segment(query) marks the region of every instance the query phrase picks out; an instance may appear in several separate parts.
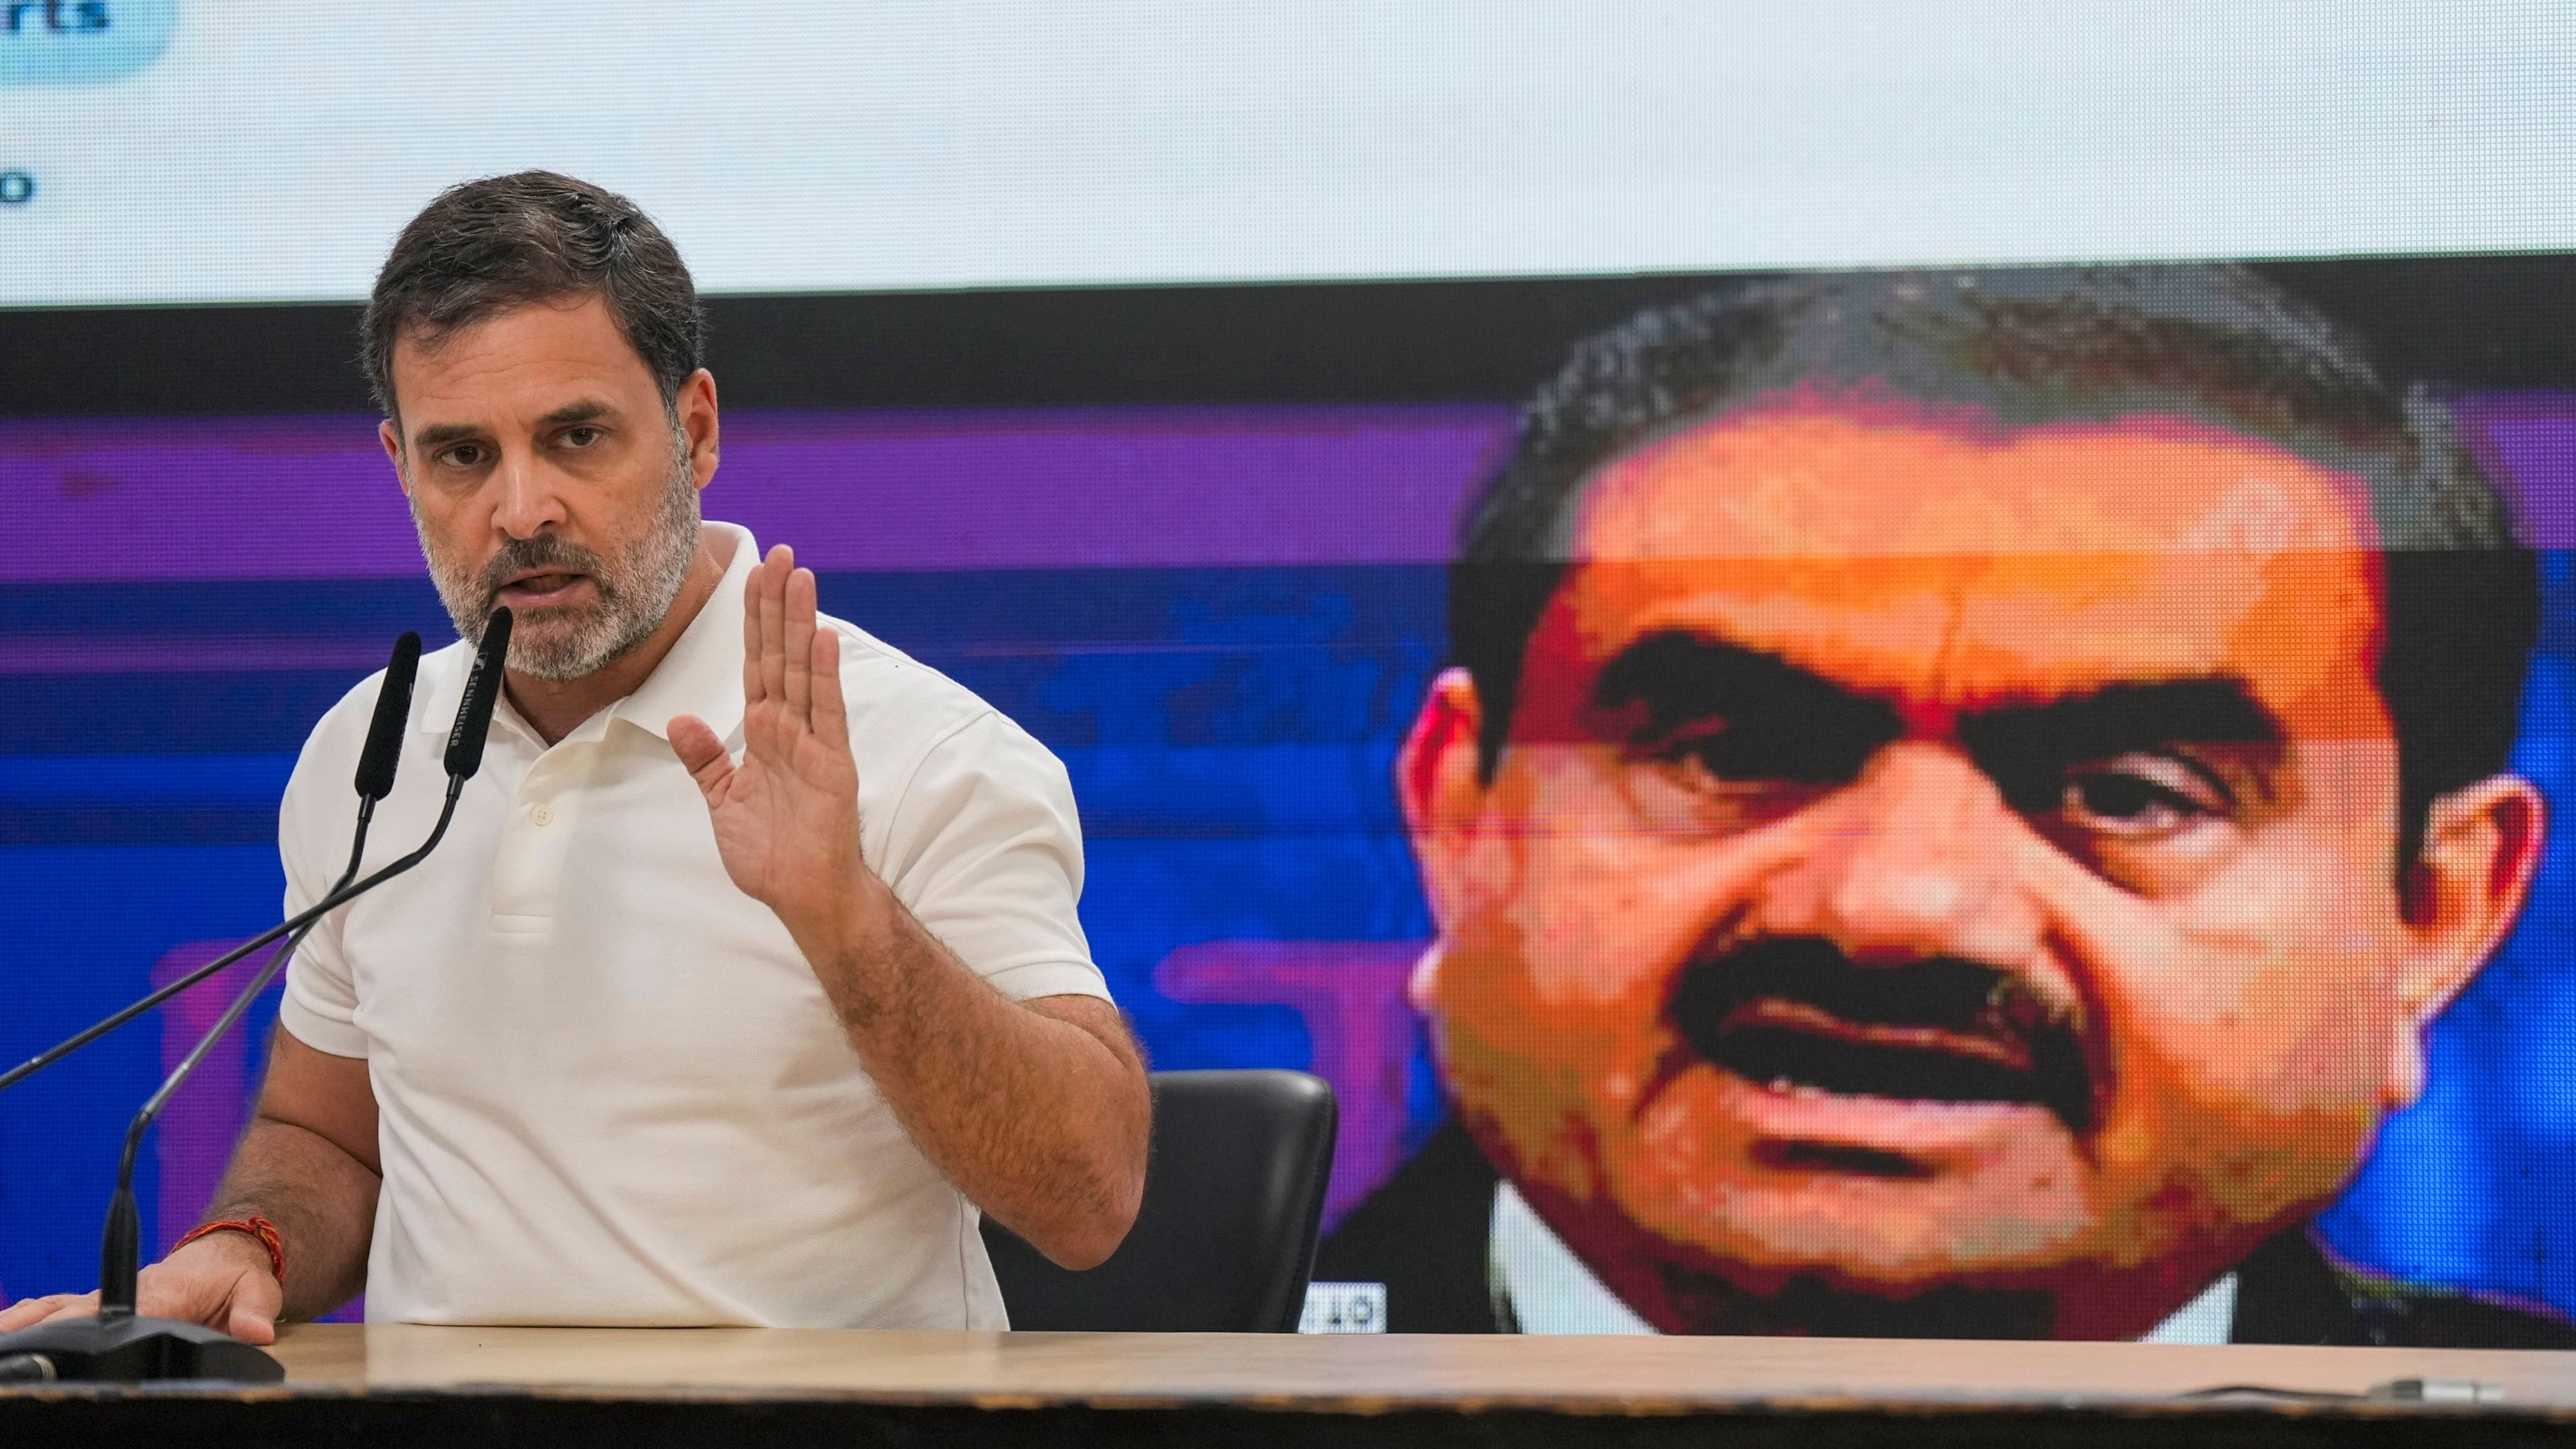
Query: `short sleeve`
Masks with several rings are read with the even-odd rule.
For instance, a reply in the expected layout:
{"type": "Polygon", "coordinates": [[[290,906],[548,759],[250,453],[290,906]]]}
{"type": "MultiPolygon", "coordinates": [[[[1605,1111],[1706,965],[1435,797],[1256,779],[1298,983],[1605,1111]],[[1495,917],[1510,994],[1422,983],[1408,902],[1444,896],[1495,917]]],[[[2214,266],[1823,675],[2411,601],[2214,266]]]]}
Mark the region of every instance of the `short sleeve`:
{"type": "MultiPolygon", "coordinates": [[[[367,1037],[354,1021],[357,1002],[353,977],[344,954],[342,931],[345,911],[335,911],[318,922],[287,967],[286,988],[278,1011],[281,1026],[300,1041],[329,1055],[362,1059],[367,1056],[367,1037]]],[[[321,788],[317,778],[327,769],[316,761],[336,719],[327,716],[308,741],[287,786],[280,808],[279,845],[286,883],[285,908],[290,916],[322,898],[346,864],[348,820],[330,821],[326,802],[336,797],[321,788]]]]}
{"type": "Polygon", "coordinates": [[[925,752],[897,801],[881,873],[900,901],[948,948],[1005,996],[1015,1000],[1070,994],[1110,999],[1102,974],[1092,961],[1077,909],[1084,874],[1079,822],[1069,779],[1062,763],[1025,731],[988,709],[951,731],[925,752]]]}

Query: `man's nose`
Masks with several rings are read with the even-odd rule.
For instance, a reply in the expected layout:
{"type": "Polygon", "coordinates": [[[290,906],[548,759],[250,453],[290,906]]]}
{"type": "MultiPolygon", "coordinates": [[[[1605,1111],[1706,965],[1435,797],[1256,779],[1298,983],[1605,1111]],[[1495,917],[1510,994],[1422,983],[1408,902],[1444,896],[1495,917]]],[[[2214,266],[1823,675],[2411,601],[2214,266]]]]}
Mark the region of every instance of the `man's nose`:
{"type": "Polygon", "coordinates": [[[2007,808],[1993,782],[1956,750],[1939,744],[1904,742],[1882,749],[1857,781],[1822,804],[1814,843],[1799,864],[1775,877],[1763,909],[1767,930],[1822,935],[1861,965],[1948,956],[2002,964],[2028,959],[2038,946],[2039,918],[2010,863],[2028,828],[2007,808]]]}
{"type": "Polygon", "coordinates": [[[493,526],[501,533],[512,539],[527,539],[565,522],[562,501],[550,475],[527,450],[506,449],[494,479],[498,494],[494,501],[493,526]]]}

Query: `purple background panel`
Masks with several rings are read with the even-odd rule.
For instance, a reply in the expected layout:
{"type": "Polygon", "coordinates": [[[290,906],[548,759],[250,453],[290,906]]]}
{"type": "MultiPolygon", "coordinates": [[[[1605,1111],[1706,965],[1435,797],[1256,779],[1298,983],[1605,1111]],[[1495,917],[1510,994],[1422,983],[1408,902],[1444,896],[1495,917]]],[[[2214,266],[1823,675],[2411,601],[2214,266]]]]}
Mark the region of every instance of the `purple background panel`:
{"type": "Polygon", "coordinates": [[[2500,471],[2518,502],[2525,541],[2539,549],[2576,549],[2576,396],[2563,392],[2495,392],[2464,395],[2453,403],[2471,445],[2491,467],[2500,471]]]}
{"type": "MultiPolygon", "coordinates": [[[[801,561],[823,570],[1422,563],[1445,560],[1461,494],[1511,428],[1508,408],[1463,405],[851,413],[740,412],[727,416],[721,465],[705,511],[798,547],[801,561]]],[[[13,546],[0,559],[0,581],[414,577],[422,571],[413,529],[369,416],[335,415],[261,419],[0,420],[0,498],[6,498],[13,546]]]]}
{"type": "MultiPolygon", "coordinates": [[[[723,460],[706,511],[797,546],[804,561],[824,570],[1427,563],[1446,560],[1463,494],[1510,438],[1509,408],[1466,404],[872,413],[737,412],[728,417],[723,460]]],[[[334,415],[279,418],[0,420],[0,484],[14,545],[0,556],[0,581],[416,577],[422,568],[408,518],[368,416],[334,415]]],[[[2470,435],[2517,483],[2530,542],[2541,548],[2576,548],[2576,399],[2553,393],[2476,393],[2456,403],[2470,435]]]]}

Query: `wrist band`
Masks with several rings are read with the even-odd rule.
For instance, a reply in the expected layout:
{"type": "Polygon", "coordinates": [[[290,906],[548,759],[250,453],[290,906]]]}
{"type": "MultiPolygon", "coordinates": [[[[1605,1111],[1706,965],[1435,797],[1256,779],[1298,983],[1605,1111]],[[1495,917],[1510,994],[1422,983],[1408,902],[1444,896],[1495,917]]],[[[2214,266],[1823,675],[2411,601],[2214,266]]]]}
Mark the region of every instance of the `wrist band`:
{"type": "Polygon", "coordinates": [[[254,1215],[246,1218],[221,1220],[204,1223],[182,1236],[170,1249],[173,1253],[202,1237],[221,1231],[235,1231],[255,1236],[268,1252],[273,1274],[282,1286],[285,1274],[285,1266],[281,1238],[275,1226],[264,1217],[254,1215]]]}

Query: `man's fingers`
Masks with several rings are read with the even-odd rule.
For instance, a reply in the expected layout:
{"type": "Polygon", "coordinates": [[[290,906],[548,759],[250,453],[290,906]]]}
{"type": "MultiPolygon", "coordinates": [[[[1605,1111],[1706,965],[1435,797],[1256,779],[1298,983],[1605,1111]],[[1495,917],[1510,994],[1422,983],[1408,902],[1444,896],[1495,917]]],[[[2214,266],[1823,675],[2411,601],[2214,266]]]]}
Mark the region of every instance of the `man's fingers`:
{"type": "Polygon", "coordinates": [[[846,748],[848,737],[845,701],[839,677],[840,639],[835,631],[817,627],[810,645],[810,668],[813,681],[812,725],[814,732],[828,744],[846,748]]]}
{"type": "Polygon", "coordinates": [[[715,799],[734,767],[723,741],[705,721],[689,714],[673,717],[667,727],[669,741],[680,761],[711,799],[715,799]]]}
{"type": "Polygon", "coordinates": [[[58,1294],[19,1300],[0,1312],[0,1332],[14,1331],[48,1319],[63,1305],[78,1300],[83,1295],[58,1294]]]}
{"type": "Polygon", "coordinates": [[[236,1306],[223,1330],[233,1337],[253,1346],[265,1346],[274,1342],[276,1335],[273,1313],[264,1315],[236,1306]]]}
{"type": "Polygon", "coordinates": [[[781,658],[787,721],[796,729],[810,729],[814,679],[811,660],[816,629],[816,581],[810,569],[792,569],[785,583],[781,658]]]}
{"type": "Polygon", "coordinates": [[[98,1294],[92,1293],[81,1295],[62,1295],[49,1301],[55,1305],[37,1321],[41,1323],[94,1317],[98,1309],[98,1294]]]}
{"type": "Polygon", "coordinates": [[[272,1277],[262,1271],[243,1274],[232,1295],[228,1320],[222,1327],[233,1337],[254,1345],[267,1345],[275,1340],[275,1320],[282,1306],[282,1286],[272,1277]]]}
{"type": "Polygon", "coordinates": [[[792,553],[784,544],[773,548],[764,563],[761,592],[761,631],[762,699],[782,701],[784,694],[785,595],[788,576],[793,572],[792,553]]]}
{"type": "Polygon", "coordinates": [[[765,563],[755,565],[746,576],[743,592],[743,685],[746,708],[760,698],[761,677],[760,652],[760,630],[758,600],[766,567],[765,563]]]}

